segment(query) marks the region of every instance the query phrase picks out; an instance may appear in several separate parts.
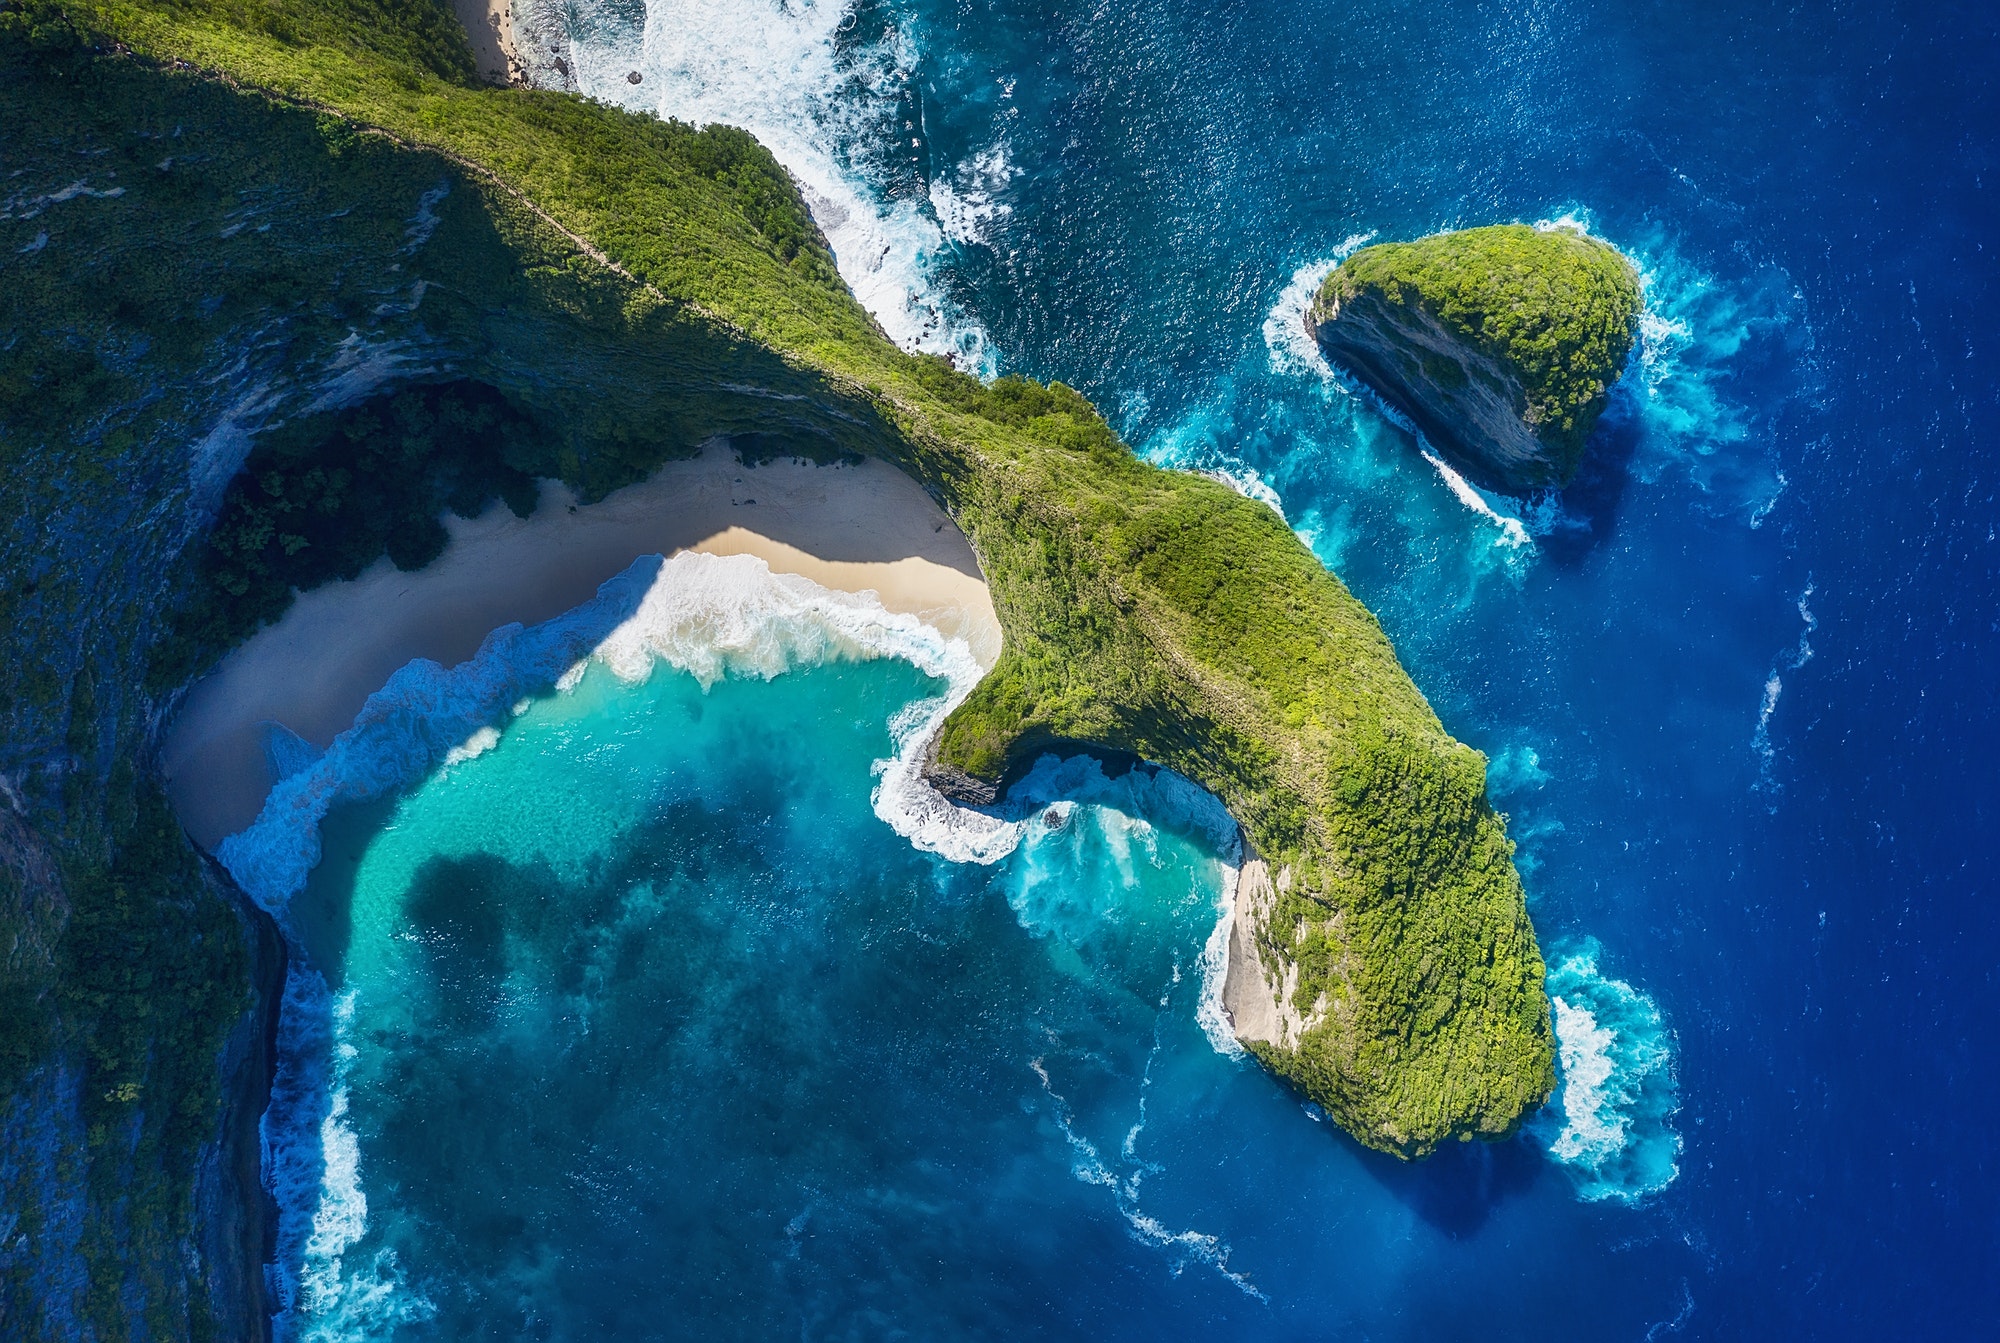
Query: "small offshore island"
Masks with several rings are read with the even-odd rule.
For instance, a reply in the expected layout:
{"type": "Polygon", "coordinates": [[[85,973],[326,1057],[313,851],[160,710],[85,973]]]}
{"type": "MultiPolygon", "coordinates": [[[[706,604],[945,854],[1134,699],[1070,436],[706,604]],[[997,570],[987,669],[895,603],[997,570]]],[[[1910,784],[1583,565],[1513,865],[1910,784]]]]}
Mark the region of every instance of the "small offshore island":
{"type": "MultiPolygon", "coordinates": [[[[232,5],[8,1],[0,16],[0,117],[12,129],[0,167],[45,194],[0,221],[9,347],[1,412],[11,453],[5,599],[4,926],[18,949],[4,979],[9,1134],[23,1113],[74,1163],[8,1189],[8,1207],[87,1207],[85,1315],[109,1337],[129,1310],[251,1337],[264,1313],[256,1148],[284,955],[275,925],[195,851],[164,808],[155,762],[163,726],[192,683],[307,590],[389,560],[420,569],[447,547],[442,513],[533,512],[540,481],[560,481],[584,508],[725,436],[744,458],[880,459],[918,481],[971,541],[1004,637],[997,661],[933,741],[927,776],[949,798],[991,804],[1046,752],[1167,765],[1220,797],[1246,838],[1226,997],[1245,1047],[1366,1146],[1414,1159],[1456,1140],[1505,1137],[1552,1091],[1555,1053],[1543,962],[1481,756],[1446,733],[1373,617],[1269,509],[1206,478],[1146,465],[1072,388],[1010,377],[992,383],[895,347],[851,295],[791,179],[747,133],[664,123],[559,93],[482,85],[457,29],[371,7],[302,7],[286,21],[251,26],[232,5]]],[[[1632,342],[1637,284],[1618,254],[1589,239],[1510,226],[1364,250],[1330,276],[1312,315],[1319,340],[1497,489],[1565,482],[1632,342]]],[[[7,1279],[8,1311],[35,1311],[60,1265],[7,1279]]]]}
{"type": "Polygon", "coordinates": [[[1355,253],[1328,275],[1306,315],[1307,329],[1332,360],[1353,372],[1417,428],[1476,484],[1508,495],[1567,485],[1576,475],[1586,444],[1634,347],[1643,302],[1637,273],[1615,247],[1566,227],[1506,224],[1439,234],[1406,243],[1378,244],[1355,253]]]}

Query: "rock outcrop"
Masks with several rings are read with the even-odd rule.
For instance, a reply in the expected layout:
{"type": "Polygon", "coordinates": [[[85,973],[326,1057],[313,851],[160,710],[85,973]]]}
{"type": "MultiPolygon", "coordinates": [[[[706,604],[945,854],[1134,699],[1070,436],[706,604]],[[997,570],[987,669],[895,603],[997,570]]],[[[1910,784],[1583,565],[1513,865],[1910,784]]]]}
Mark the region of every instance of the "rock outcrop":
{"type": "Polygon", "coordinates": [[[1328,276],[1307,315],[1307,327],[1324,352],[1402,413],[1475,484],[1507,494],[1565,485],[1574,477],[1592,430],[1634,346],[1642,303],[1637,274],[1623,256],[1606,243],[1565,228],[1501,225],[1370,247],[1356,253],[1328,276]]]}

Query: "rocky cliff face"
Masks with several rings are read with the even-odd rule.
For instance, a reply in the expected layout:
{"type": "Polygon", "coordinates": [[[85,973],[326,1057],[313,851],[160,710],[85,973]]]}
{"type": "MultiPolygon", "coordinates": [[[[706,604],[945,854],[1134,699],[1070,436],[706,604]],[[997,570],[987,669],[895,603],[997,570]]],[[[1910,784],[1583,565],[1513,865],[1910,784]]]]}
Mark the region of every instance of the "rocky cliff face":
{"type": "MultiPolygon", "coordinates": [[[[141,1027],[148,1058],[134,1073],[119,1055],[130,1036],[93,1018],[101,1011],[134,1012],[134,998],[100,1003],[105,976],[77,972],[75,951],[60,946],[65,933],[89,937],[106,923],[88,865],[67,859],[22,816],[0,808],[0,919],[26,932],[0,978],[14,1012],[9,1029],[31,1021],[38,1029],[34,1053],[14,1052],[0,1102],[0,1335],[10,1339],[207,1338],[256,1341],[270,1336],[263,1267],[270,1256],[270,1210],[261,1186],[260,1122],[270,1087],[286,956],[276,926],[215,869],[199,870],[177,901],[208,916],[200,921],[235,947],[215,957],[227,996],[240,1005],[217,1052],[204,1047],[215,1035],[201,1030],[191,1050],[175,1027],[141,1027]],[[237,994],[234,970],[248,964],[247,993],[237,994]]],[[[213,1020],[215,1006],[176,998],[158,1010],[213,1020]]]]}
{"type": "Polygon", "coordinates": [[[1588,439],[1634,344],[1641,302],[1636,273],[1612,247],[1577,233],[1511,225],[1439,235],[1408,244],[1387,244],[1358,252],[1330,275],[1307,315],[1307,327],[1328,357],[1370,386],[1475,483],[1507,494],[1566,485],[1575,474],[1588,439]]]}
{"type": "Polygon", "coordinates": [[[230,888],[216,893],[231,901],[241,920],[250,963],[251,1000],[227,1040],[220,1063],[221,1105],[213,1136],[200,1152],[194,1176],[194,1249],[205,1268],[204,1285],[219,1339],[268,1340],[277,1305],[267,1290],[266,1266],[275,1255],[276,1206],[262,1179],[262,1118],[267,1108],[276,1067],[279,1014],[285,981],[288,952],[275,922],[238,891],[218,869],[211,884],[230,888]]]}

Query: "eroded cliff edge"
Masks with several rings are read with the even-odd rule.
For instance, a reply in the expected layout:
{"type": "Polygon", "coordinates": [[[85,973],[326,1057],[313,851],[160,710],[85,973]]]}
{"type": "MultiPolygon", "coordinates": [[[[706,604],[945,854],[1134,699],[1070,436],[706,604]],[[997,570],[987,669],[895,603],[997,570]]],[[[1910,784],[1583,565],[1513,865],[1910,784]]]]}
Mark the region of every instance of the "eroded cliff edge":
{"type": "Polygon", "coordinates": [[[1353,373],[1409,420],[1470,479],[1488,489],[1514,494],[1569,484],[1636,340],[1642,304],[1638,275],[1610,245],[1569,228],[1510,224],[1437,234],[1408,243],[1378,244],[1355,253],[1328,275],[1306,315],[1307,328],[1331,360],[1353,373]]]}

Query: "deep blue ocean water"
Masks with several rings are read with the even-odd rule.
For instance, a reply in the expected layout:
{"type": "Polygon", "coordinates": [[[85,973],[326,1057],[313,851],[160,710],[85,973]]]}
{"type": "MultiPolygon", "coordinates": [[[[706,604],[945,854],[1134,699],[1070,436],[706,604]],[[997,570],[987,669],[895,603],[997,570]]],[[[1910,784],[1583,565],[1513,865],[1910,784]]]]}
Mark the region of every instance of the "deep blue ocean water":
{"type": "Polygon", "coordinates": [[[508,720],[495,745],[375,808],[334,814],[324,863],[293,909],[328,977],[337,1064],[304,1332],[364,1337],[1291,1338],[1987,1337],[1997,1332],[2000,921],[1987,857],[2000,777],[1996,263],[1996,20],[1973,6],[1108,4],[716,3],[573,6],[565,18],[585,91],[651,110],[750,125],[798,174],[856,290],[899,340],[1085,389],[1141,453],[1263,494],[1376,613],[1449,729],[1489,754],[1560,1003],[1565,1095],[1519,1139],[1409,1166],[1362,1152],[1203,1030],[1204,959],[1230,854],[1167,789],[1101,788],[990,867],[918,850],[870,802],[900,711],[946,684],[900,660],[789,659],[784,675],[623,681],[599,668],[508,720]],[[1299,295],[1347,247],[1510,219],[1572,222],[1625,248],[1648,282],[1646,338],[1577,484],[1557,498],[1466,495],[1294,336],[1299,295]]]}

